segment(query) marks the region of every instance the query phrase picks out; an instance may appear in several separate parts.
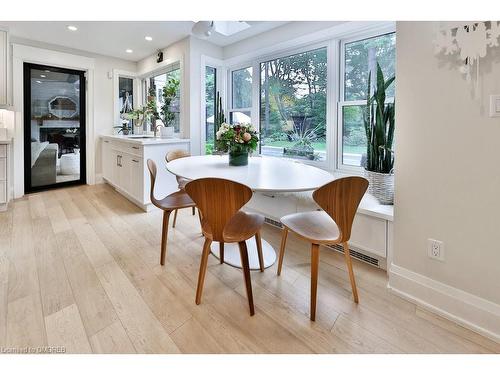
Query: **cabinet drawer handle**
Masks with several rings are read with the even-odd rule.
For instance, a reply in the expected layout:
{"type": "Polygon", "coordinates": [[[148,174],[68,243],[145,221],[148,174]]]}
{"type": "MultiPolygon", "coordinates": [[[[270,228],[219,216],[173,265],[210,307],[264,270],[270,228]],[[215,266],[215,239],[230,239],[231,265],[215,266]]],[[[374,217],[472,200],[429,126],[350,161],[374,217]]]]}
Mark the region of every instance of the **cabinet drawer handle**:
{"type": "Polygon", "coordinates": [[[103,142],[108,143],[110,142],[106,140],[103,142]]]}
{"type": "Polygon", "coordinates": [[[136,146],[132,146],[133,149],[138,149],[140,148],[136,146]]]}
{"type": "Polygon", "coordinates": [[[138,163],[138,160],[132,159],[132,161],[138,163]]]}

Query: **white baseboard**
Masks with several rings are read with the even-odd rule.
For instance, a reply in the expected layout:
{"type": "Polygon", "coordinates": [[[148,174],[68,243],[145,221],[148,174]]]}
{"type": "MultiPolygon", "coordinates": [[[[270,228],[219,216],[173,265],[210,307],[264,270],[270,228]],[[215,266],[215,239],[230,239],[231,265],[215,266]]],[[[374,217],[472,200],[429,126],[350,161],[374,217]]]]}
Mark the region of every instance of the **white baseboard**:
{"type": "Polygon", "coordinates": [[[391,263],[389,270],[389,279],[388,288],[395,294],[439,315],[444,317],[493,340],[500,343],[500,305],[471,294],[462,290],[455,288],[391,263]]]}
{"type": "Polygon", "coordinates": [[[97,173],[95,176],[95,184],[101,184],[105,182],[103,178],[103,177],[102,173],[97,173]]]}

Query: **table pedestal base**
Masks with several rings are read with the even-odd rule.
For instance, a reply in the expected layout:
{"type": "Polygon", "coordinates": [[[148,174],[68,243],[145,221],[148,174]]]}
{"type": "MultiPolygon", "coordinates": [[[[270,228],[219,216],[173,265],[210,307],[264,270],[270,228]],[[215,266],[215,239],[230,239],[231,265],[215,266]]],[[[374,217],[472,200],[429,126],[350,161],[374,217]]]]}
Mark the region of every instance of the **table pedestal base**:
{"type": "MultiPolygon", "coordinates": [[[[224,263],[228,264],[234,267],[241,269],[241,261],[238,243],[224,243],[224,263]]],[[[250,270],[260,270],[258,255],[255,238],[253,237],[246,241],[249,260],[250,270]]],[[[273,247],[266,241],[262,238],[262,249],[264,261],[264,267],[267,268],[273,265],[276,260],[276,253],[273,247]]],[[[214,241],[211,245],[211,252],[215,257],[219,259],[219,242],[214,241]]]]}

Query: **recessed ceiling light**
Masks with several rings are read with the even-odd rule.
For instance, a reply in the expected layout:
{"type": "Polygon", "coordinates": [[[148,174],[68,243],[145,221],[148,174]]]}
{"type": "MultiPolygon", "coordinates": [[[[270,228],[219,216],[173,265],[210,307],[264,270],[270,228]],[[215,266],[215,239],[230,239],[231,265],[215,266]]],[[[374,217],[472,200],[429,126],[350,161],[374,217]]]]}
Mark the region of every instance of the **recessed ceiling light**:
{"type": "Polygon", "coordinates": [[[37,80],[36,83],[40,84],[43,83],[39,80],[37,80]]]}
{"type": "Polygon", "coordinates": [[[150,36],[145,36],[145,40],[147,41],[151,41],[154,39],[150,36]]]}
{"type": "Polygon", "coordinates": [[[50,73],[50,70],[45,70],[45,72],[50,73]]]}
{"type": "Polygon", "coordinates": [[[133,53],[133,50],[131,49],[126,49],[126,51],[124,52],[129,53],[133,53]]]}
{"type": "Polygon", "coordinates": [[[42,78],[46,78],[46,75],[41,74],[40,77],[42,78]]]}
{"type": "Polygon", "coordinates": [[[78,29],[77,27],[72,25],[69,25],[67,26],[68,30],[73,31],[77,31],[78,29]]]}

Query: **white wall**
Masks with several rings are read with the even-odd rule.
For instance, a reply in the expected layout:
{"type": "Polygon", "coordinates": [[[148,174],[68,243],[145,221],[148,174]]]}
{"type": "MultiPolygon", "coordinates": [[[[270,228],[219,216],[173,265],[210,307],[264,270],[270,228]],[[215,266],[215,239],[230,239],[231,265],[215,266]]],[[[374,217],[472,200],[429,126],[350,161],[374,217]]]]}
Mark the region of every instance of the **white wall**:
{"type": "Polygon", "coordinates": [[[136,71],[136,63],[104,56],[95,55],[94,96],[94,115],[95,131],[96,153],[96,174],[102,174],[102,165],[100,141],[99,135],[104,134],[113,134],[114,119],[113,106],[113,79],[108,78],[108,73],[115,69],[130,71],[136,71]]]}
{"type": "Polygon", "coordinates": [[[489,94],[500,94],[500,47],[489,49],[487,58],[481,60],[480,89],[475,100],[470,87],[455,66],[450,68],[449,61],[435,56],[432,42],[438,27],[445,24],[433,22],[397,22],[396,134],[394,258],[390,274],[390,286],[403,295],[494,338],[500,339],[500,188],[499,157],[500,118],[489,118],[489,94]],[[427,238],[445,241],[445,262],[440,262],[427,257],[427,238]]]}
{"type": "Polygon", "coordinates": [[[156,63],[156,54],[142,60],[137,63],[137,72],[139,76],[150,75],[152,72],[160,70],[173,62],[180,61],[183,74],[181,85],[181,126],[182,136],[191,139],[191,153],[197,155],[201,153],[201,128],[204,124],[201,119],[201,107],[200,103],[201,97],[201,60],[203,55],[218,58],[222,58],[222,48],[211,43],[190,36],[163,49],[164,59],[163,63],[156,63]]]}

